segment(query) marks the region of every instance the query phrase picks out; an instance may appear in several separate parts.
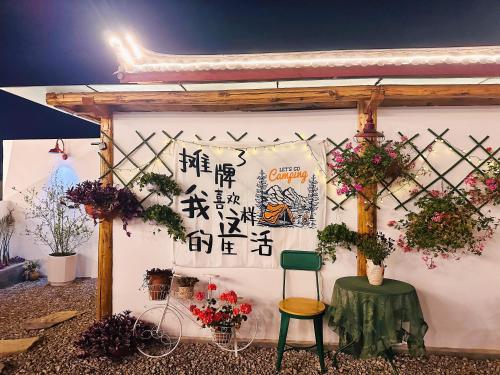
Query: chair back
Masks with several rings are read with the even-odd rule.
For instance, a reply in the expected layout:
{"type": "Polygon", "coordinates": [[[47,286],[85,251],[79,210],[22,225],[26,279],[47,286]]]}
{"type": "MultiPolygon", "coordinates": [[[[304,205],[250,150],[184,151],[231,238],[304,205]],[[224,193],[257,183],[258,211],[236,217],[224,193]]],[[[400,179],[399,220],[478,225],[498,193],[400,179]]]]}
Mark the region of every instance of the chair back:
{"type": "Polygon", "coordinates": [[[320,297],[319,288],[318,273],[321,268],[322,264],[322,260],[320,255],[313,251],[291,250],[282,250],[280,258],[280,264],[284,271],[283,274],[283,299],[285,299],[286,275],[286,270],[292,270],[313,271],[315,272],[317,295],[318,302],[320,297]]]}

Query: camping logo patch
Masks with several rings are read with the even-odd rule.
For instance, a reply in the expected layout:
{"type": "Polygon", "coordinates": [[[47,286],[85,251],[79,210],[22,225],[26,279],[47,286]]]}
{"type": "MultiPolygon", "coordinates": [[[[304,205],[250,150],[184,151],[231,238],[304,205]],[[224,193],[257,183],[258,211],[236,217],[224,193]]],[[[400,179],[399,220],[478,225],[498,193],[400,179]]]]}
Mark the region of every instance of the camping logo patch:
{"type": "Polygon", "coordinates": [[[319,190],[317,177],[298,167],[282,167],[278,169],[273,168],[267,173],[262,169],[257,177],[256,192],[256,210],[259,216],[258,225],[272,227],[301,227],[316,228],[316,220],[319,203],[319,190]],[[306,194],[301,194],[296,190],[305,191],[306,194]]]}

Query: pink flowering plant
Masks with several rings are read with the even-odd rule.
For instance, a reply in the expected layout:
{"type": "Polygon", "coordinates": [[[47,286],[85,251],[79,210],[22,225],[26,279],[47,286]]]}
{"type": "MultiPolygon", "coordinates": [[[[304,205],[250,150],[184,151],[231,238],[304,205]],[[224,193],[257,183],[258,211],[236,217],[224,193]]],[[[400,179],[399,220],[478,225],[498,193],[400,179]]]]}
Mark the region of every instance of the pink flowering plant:
{"type": "Polygon", "coordinates": [[[488,164],[486,169],[481,172],[477,171],[468,175],[464,180],[470,200],[475,204],[485,204],[487,203],[495,205],[500,204],[500,162],[496,161],[488,164]]]}
{"type": "Polygon", "coordinates": [[[252,311],[252,306],[247,303],[238,304],[238,295],[233,291],[228,291],[220,294],[219,298],[215,298],[211,296],[211,291],[216,290],[215,284],[209,284],[207,295],[203,292],[198,292],[195,297],[200,302],[204,301],[203,306],[191,305],[189,310],[201,323],[203,328],[208,327],[212,328],[216,330],[225,327],[232,327],[239,328],[243,322],[247,320],[249,315],[252,311]]]}
{"type": "Polygon", "coordinates": [[[338,186],[337,195],[355,195],[362,192],[366,186],[376,184],[383,181],[388,185],[398,179],[404,179],[410,181],[415,178],[414,165],[411,161],[411,157],[406,148],[410,145],[405,141],[407,140],[404,136],[400,142],[389,140],[379,144],[372,142],[368,142],[364,144],[353,147],[352,143],[348,143],[341,149],[333,150],[331,154],[333,160],[329,163],[329,167],[333,172],[334,177],[333,182],[338,186]]]}
{"type": "Polygon", "coordinates": [[[423,260],[431,270],[436,267],[436,257],[459,259],[461,254],[468,254],[481,255],[484,249],[484,244],[487,239],[491,238],[497,225],[495,219],[480,214],[474,205],[452,191],[442,191],[433,190],[427,194],[423,195],[415,201],[415,206],[420,210],[408,213],[404,219],[397,222],[391,221],[387,224],[403,231],[396,244],[406,252],[420,252],[423,260]]]}

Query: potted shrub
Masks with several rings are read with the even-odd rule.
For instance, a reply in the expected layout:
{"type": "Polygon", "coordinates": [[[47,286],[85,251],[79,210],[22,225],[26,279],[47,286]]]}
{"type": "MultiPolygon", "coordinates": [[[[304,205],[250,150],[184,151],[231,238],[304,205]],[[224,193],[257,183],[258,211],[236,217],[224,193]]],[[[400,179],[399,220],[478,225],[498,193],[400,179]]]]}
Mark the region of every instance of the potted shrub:
{"type": "Polygon", "coordinates": [[[125,356],[132,354],[136,351],[138,342],[142,336],[142,332],[147,328],[142,322],[138,322],[135,328],[135,334],[133,329],[136,318],[130,315],[130,311],[123,312],[93,323],[79,338],[75,343],[75,346],[80,349],[79,357],[108,357],[114,360],[117,360],[125,356]]]}
{"type": "MultiPolygon", "coordinates": [[[[186,231],[183,222],[182,217],[176,212],[168,206],[159,204],[155,204],[145,209],[142,215],[142,217],[145,222],[152,222],[160,226],[166,227],[168,234],[172,237],[174,241],[181,240],[179,241],[186,242],[186,231]]],[[[157,231],[162,231],[158,227],[157,231]]]]}
{"type": "Polygon", "coordinates": [[[218,345],[226,345],[230,343],[233,336],[234,331],[240,328],[243,322],[247,320],[247,316],[252,312],[252,306],[247,303],[237,304],[238,299],[237,295],[234,291],[230,291],[220,294],[219,298],[212,298],[210,292],[214,287],[213,283],[209,289],[208,298],[205,299],[205,292],[197,293],[196,298],[200,301],[205,300],[205,303],[200,307],[191,304],[190,309],[192,313],[202,324],[202,328],[210,328],[213,339],[218,345]]]}
{"type": "Polygon", "coordinates": [[[40,262],[37,260],[28,260],[24,262],[23,266],[25,278],[28,281],[35,281],[39,279],[40,275],[40,262]]]}
{"type": "Polygon", "coordinates": [[[74,209],[69,207],[64,201],[65,195],[65,189],[57,175],[38,192],[33,188],[22,194],[27,207],[25,213],[27,221],[26,234],[33,237],[35,242],[49,248],[51,252],[47,260],[47,270],[48,282],[52,285],[63,285],[73,281],[76,276],[77,248],[90,239],[92,232],[92,228],[89,217],[78,208],[74,209]]]}
{"type": "Polygon", "coordinates": [[[7,215],[3,216],[0,220],[0,265],[6,266],[11,263],[10,254],[10,241],[12,237],[15,227],[15,222],[14,217],[11,209],[7,215]]]}
{"type": "Polygon", "coordinates": [[[151,300],[165,300],[170,290],[171,282],[173,275],[172,269],[167,269],[153,268],[146,271],[144,277],[143,286],[148,288],[149,294],[151,300]]]}
{"type": "Polygon", "coordinates": [[[481,255],[484,249],[484,242],[491,237],[498,224],[494,218],[482,215],[474,205],[452,191],[442,191],[432,190],[427,194],[420,196],[415,203],[419,211],[408,213],[404,219],[394,225],[403,232],[397,243],[405,252],[422,252],[422,258],[429,269],[436,268],[435,261],[436,257],[460,259],[461,254],[481,255]]]}
{"type": "Polygon", "coordinates": [[[415,172],[413,171],[414,165],[411,161],[411,156],[407,150],[408,144],[404,138],[399,142],[388,140],[380,144],[376,142],[368,142],[363,145],[357,145],[355,148],[350,142],[345,145],[344,148],[332,151],[332,162],[328,164],[334,175],[332,182],[336,185],[341,187],[336,190],[338,195],[345,195],[349,196],[361,193],[366,186],[376,184],[382,182],[390,184],[397,180],[402,181],[413,181],[416,176],[415,172]]]}
{"type": "Polygon", "coordinates": [[[352,245],[356,245],[357,233],[348,228],[344,222],[340,224],[329,224],[322,230],[318,230],[317,235],[319,241],[318,243],[317,252],[321,254],[323,259],[329,259],[334,263],[336,259],[336,248],[339,246],[346,248],[350,250],[352,245]]]}
{"type": "Polygon", "coordinates": [[[394,250],[394,241],[381,233],[377,233],[376,235],[363,234],[358,236],[357,243],[358,249],[363,253],[367,260],[367,277],[370,284],[377,286],[383,284],[384,269],[385,267],[383,262],[394,250]]]}
{"type": "Polygon", "coordinates": [[[178,285],[177,296],[182,299],[192,299],[194,294],[194,286],[199,282],[199,278],[187,276],[183,276],[178,279],[178,285]]]}
{"type": "Polygon", "coordinates": [[[95,223],[101,219],[112,219],[116,217],[120,217],[123,223],[123,228],[130,237],[130,233],[127,230],[129,220],[142,215],[142,208],[140,203],[134,193],[126,187],[120,188],[113,186],[105,186],[99,181],[85,181],[67,190],[66,195],[66,199],[77,205],[84,205],[86,213],[93,218],[95,223]]]}

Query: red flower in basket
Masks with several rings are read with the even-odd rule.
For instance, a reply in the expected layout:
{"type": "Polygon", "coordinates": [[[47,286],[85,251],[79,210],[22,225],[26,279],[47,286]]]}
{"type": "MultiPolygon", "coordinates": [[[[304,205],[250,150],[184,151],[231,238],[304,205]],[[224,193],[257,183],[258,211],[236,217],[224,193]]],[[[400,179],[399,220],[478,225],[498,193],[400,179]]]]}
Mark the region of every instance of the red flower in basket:
{"type": "Polygon", "coordinates": [[[203,301],[205,298],[205,293],[203,292],[197,292],[195,295],[195,299],[199,301],[203,301]]]}
{"type": "Polygon", "coordinates": [[[215,284],[211,283],[209,285],[208,283],[207,289],[210,291],[215,291],[217,288],[215,284]]]}
{"type": "Polygon", "coordinates": [[[240,305],[240,309],[243,314],[250,314],[252,311],[252,307],[251,305],[247,303],[244,303],[240,305]]]}
{"type": "Polygon", "coordinates": [[[237,300],[237,294],[233,291],[228,291],[230,292],[223,293],[220,295],[220,299],[221,301],[225,301],[232,304],[236,304],[237,300]]]}

